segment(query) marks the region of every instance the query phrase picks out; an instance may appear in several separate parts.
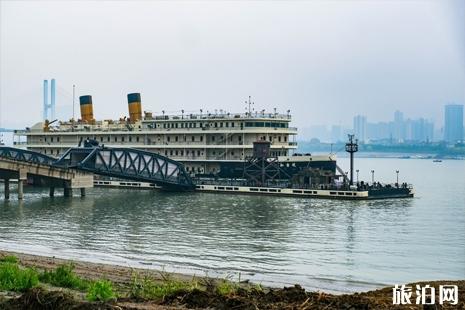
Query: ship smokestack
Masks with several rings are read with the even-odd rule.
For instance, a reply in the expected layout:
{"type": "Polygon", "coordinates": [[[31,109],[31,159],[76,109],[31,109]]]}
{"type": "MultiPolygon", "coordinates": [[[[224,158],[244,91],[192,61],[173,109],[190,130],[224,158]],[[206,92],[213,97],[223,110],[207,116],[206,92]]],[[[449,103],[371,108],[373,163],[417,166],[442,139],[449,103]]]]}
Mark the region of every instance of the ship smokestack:
{"type": "Polygon", "coordinates": [[[88,123],[92,122],[94,118],[93,113],[92,97],[89,95],[85,95],[87,96],[79,96],[80,104],[81,118],[83,122],[88,122],[88,123]]]}
{"type": "Polygon", "coordinates": [[[137,121],[142,119],[142,115],[141,98],[140,93],[131,93],[127,95],[128,101],[128,106],[129,110],[130,120],[133,123],[137,121]]]}

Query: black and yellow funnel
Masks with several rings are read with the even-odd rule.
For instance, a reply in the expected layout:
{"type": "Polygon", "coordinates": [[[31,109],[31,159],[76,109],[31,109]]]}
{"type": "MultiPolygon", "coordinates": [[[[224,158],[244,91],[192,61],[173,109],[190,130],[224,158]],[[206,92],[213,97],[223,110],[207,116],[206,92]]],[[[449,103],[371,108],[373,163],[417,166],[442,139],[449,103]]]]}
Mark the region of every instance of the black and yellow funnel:
{"type": "Polygon", "coordinates": [[[92,122],[94,118],[93,113],[92,97],[89,95],[85,95],[87,96],[79,96],[80,104],[81,118],[83,122],[88,122],[88,123],[92,122]]]}
{"type": "Polygon", "coordinates": [[[137,121],[142,119],[142,115],[141,98],[140,93],[131,93],[127,95],[128,100],[128,104],[130,117],[130,121],[133,123],[137,121]]]}

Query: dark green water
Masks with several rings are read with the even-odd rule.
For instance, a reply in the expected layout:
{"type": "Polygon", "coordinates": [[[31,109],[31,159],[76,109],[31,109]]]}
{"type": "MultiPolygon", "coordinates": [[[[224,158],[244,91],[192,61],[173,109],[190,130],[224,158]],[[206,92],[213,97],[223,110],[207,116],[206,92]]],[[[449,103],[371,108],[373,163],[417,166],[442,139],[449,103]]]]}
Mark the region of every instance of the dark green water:
{"type": "MultiPolygon", "coordinates": [[[[370,169],[375,169],[375,178],[386,181],[395,181],[395,170],[400,169],[400,180],[415,184],[417,198],[363,202],[247,196],[218,194],[176,194],[151,191],[95,188],[89,191],[85,198],[75,197],[71,199],[62,197],[49,198],[47,190],[27,189],[24,201],[18,202],[14,194],[9,202],[0,199],[0,249],[150,268],[163,268],[168,271],[186,272],[192,274],[217,276],[248,279],[266,284],[278,285],[299,283],[308,288],[339,292],[362,290],[416,280],[465,279],[465,161],[446,161],[434,164],[431,160],[371,159],[357,159],[361,179],[371,179],[370,169]]],[[[346,158],[340,164],[347,166],[346,158]]]]}

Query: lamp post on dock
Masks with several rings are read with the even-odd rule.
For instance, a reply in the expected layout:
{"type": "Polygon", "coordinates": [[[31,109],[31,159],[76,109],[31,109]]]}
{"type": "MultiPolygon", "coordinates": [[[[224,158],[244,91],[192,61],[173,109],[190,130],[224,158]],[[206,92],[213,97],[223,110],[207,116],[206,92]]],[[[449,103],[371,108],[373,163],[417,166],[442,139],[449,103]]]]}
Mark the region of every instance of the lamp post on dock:
{"type": "Polygon", "coordinates": [[[345,149],[350,155],[350,185],[353,185],[353,177],[354,159],[354,153],[358,151],[358,141],[356,138],[354,143],[354,136],[353,134],[349,134],[348,136],[349,138],[349,142],[345,144],[345,149]]]}
{"type": "Polygon", "coordinates": [[[396,179],[397,181],[396,182],[397,187],[399,183],[399,170],[396,170],[397,177],[396,179]]]}
{"type": "Polygon", "coordinates": [[[374,172],[376,171],[372,170],[371,169],[372,179],[372,184],[374,184],[374,172]]]}
{"type": "Polygon", "coordinates": [[[356,172],[357,184],[359,181],[359,169],[357,169],[356,172]]]}

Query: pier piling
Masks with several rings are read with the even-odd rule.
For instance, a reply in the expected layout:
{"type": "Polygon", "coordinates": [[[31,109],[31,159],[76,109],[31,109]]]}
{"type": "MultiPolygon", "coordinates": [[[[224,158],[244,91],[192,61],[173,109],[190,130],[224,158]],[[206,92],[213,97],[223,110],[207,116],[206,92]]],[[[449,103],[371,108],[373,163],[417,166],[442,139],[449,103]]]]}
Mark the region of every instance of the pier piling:
{"type": "Polygon", "coordinates": [[[84,188],[80,188],[81,197],[85,197],[86,195],[86,189],[84,188]]]}
{"type": "Polygon", "coordinates": [[[54,197],[55,189],[54,187],[50,187],[49,195],[50,197],[54,197]]]}
{"type": "Polygon", "coordinates": [[[5,200],[8,200],[10,195],[10,190],[9,183],[10,183],[9,179],[4,179],[4,194],[5,200]]]}
{"type": "Polygon", "coordinates": [[[64,190],[64,197],[72,197],[73,193],[72,192],[72,188],[69,188],[65,187],[64,190]]]}
{"type": "Polygon", "coordinates": [[[23,185],[23,180],[19,179],[18,180],[18,198],[19,200],[23,199],[24,193],[24,188],[23,190],[24,183],[23,185]]]}

